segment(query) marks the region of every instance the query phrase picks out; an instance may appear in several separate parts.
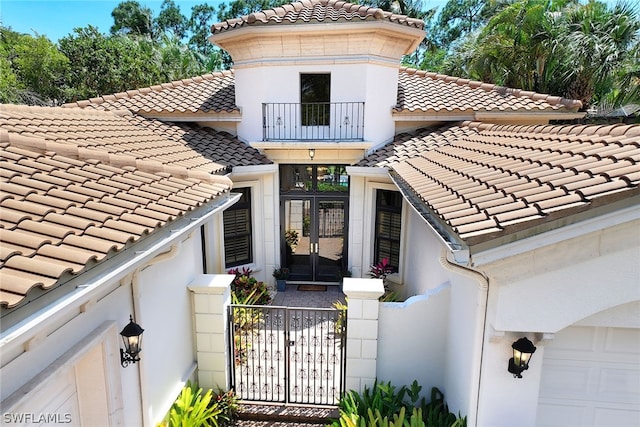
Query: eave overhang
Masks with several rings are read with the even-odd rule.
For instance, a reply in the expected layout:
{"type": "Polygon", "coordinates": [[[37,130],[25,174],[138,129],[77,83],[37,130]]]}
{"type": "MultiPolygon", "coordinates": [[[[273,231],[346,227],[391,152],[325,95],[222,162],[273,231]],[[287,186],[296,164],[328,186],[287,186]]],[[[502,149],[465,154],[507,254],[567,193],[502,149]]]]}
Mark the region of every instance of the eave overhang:
{"type": "Polygon", "coordinates": [[[141,110],[135,113],[146,118],[155,119],[167,122],[191,122],[206,123],[229,122],[240,122],[242,119],[242,115],[240,111],[208,113],[190,113],[172,112],[164,111],[160,112],[156,111],[145,111],[141,110]]]}

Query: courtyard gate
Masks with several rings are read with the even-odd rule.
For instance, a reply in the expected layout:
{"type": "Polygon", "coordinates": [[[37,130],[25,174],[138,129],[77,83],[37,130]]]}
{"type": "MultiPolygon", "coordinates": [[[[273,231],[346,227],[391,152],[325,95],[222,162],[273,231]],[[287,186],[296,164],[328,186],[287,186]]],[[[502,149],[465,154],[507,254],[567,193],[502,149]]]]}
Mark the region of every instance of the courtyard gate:
{"type": "Polygon", "coordinates": [[[277,306],[229,305],[229,340],[231,352],[231,386],[241,400],[319,405],[336,405],[345,389],[346,343],[346,311],[327,308],[298,308],[277,306]]]}

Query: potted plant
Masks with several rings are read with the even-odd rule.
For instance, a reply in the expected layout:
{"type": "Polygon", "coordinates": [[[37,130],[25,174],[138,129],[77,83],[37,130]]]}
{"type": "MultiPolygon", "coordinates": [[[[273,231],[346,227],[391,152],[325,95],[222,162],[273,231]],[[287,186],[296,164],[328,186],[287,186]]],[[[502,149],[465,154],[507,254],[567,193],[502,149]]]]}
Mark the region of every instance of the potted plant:
{"type": "Polygon", "coordinates": [[[276,267],[273,272],[273,277],[276,279],[277,291],[282,292],[286,291],[286,281],[289,276],[289,269],[281,267],[276,267]]]}

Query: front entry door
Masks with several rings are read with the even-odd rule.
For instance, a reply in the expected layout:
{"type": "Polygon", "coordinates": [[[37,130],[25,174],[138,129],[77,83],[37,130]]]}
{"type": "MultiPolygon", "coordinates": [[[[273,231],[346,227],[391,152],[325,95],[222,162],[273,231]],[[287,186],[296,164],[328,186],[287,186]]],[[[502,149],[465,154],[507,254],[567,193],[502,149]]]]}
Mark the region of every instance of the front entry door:
{"type": "Polygon", "coordinates": [[[340,197],[330,197],[309,196],[288,198],[284,199],[283,219],[284,231],[284,263],[290,270],[289,281],[317,281],[334,282],[339,281],[340,275],[343,269],[344,253],[344,243],[347,199],[340,197]]]}

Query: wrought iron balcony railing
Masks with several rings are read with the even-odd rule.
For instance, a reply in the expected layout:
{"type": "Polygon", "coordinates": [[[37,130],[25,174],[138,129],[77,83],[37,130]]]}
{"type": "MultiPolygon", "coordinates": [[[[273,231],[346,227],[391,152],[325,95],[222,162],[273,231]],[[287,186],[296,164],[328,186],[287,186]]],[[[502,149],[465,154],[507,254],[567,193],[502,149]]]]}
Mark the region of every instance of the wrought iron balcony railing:
{"type": "Polygon", "coordinates": [[[263,141],[362,141],[364,137],[364,102],[336,102],[334,103],[263,103],[263,141]]]}

